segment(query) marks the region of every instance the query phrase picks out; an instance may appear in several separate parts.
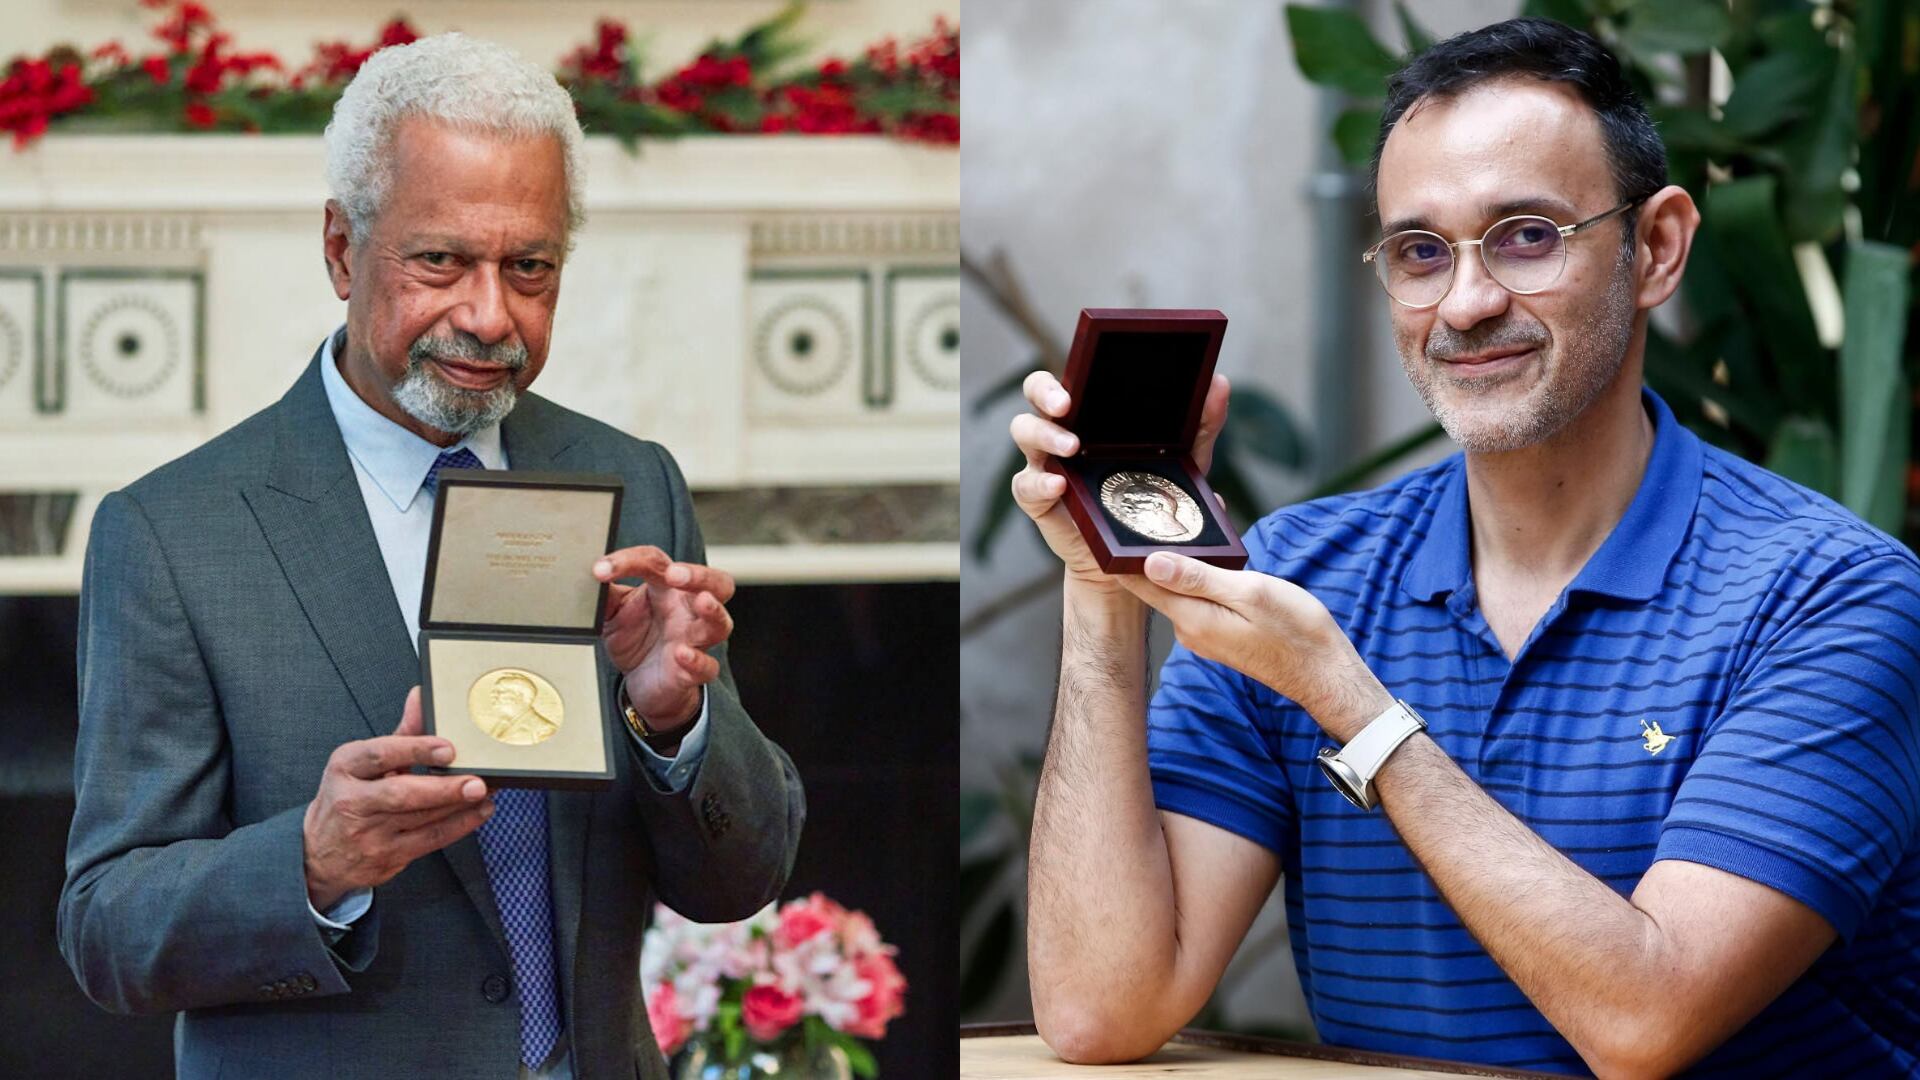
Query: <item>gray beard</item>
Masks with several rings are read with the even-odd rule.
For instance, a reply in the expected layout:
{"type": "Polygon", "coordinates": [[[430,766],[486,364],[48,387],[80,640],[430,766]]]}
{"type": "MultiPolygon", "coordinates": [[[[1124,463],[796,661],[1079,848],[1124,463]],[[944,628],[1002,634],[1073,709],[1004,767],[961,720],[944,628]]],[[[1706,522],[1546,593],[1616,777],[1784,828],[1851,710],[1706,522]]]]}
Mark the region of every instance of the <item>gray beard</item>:
{"type": "MultiPolygon", "coordinates": [[[[1471,453],[1501,453],[1539,444],[1555,436],[1593,403],[1619,373],[1632,332],[1635,313],[1630,264],[1622,262],[1615,269],[1602,303],[1556,349],[1561,350],[1549,380],[1535,390],[1528,402],[1493,421],[1453,407],[1438,384],[1447,383],[1456,393],[1473,392],[1433,370],[1432,362],[1408,360],[1409,343],[1401,343],[1403,369],[1430,411],[1453,441],[1471,453]]],[[[1504,325],[1490,328],[1490,332],[1462,334],[1441,329],[1442,344],[1441,355],[1457,355],[1480,349],[1524,345],[1545,348],[1544,329],[1504,325]]],[[[1489,391],[1511,379],[1477,384],[1473,389],[1489,391]]]]}
{"type": "Polygon", "coordinates": [[[527,353],[523,344],[502,342],[487,346],[469,334],[459,334],[451,340],[423,336],[411,344],[407,372],[391,388],[391,398],[406,414],[434,429],[456,435],[465,435],[500,422],[514,409],[518,393],[514,380],[527,363],[527,353]],[[427,367],[429,360],[446,359],[505,365],[513,374],[499,386],[486,391],[472,390],[453,385],[427,367]]]}

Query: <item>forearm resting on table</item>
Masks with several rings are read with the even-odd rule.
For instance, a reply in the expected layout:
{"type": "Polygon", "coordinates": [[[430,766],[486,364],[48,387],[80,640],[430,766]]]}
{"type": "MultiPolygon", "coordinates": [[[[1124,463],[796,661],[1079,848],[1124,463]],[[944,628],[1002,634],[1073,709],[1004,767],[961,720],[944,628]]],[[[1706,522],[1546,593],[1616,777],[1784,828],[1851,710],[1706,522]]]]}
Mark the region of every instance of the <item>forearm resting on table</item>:
{"type": "MultiPolygon", "coordinates": [[[[1069,583],[1063,621],[1063,654],[1055,716],[1036,799],[1030,858],[1028,952],[1036,1026],[1051,1048],[1069,1061],[1120,1060],[1149,1053],[1193,1013],[1181,1004],[1194,996],[1180,987],[1177,921],[1171,863],[1148,776],[1145,730],[1146,617],[1141,604],[1125,593],[1080,593],[1069,583]]],[[[1201,989],[1193,1009],[1205,1000],[1201,989]]]]}
{"type": "MultiPolygon", "coordinates": [[[[1733,926],[1794,927],[1809,962],[1806,925],[1758,905],[1794,903],[1755,884],[1691,863],[1656,863],[1629,900],[1561,854],[1482,790],[1430,738],[1418,733],[1389,760],[1376,780],[1383,810],[1461,921],[1524,993],[1601,1077],[1665,1076],[1696,1061],[1731,1035],[1805,969],[1805,962],[1756,962],[1754,934],[1743,940],[1733,926]]],[[[1790,950],[1760,946],[1777,955],[1790,950]]]]}

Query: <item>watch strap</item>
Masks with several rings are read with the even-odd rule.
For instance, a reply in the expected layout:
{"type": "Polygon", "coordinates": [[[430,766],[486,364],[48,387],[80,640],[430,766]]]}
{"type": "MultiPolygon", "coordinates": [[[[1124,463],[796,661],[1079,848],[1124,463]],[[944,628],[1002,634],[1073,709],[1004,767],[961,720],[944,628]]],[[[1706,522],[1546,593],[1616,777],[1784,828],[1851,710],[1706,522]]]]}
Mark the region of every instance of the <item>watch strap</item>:
{"type": "Polygon", "coordinates": [[[657,734],[651,730],[630,701],[626,688],[625,676],[619,678],[616,702],[629,728],[638,736],[644,739],[651,738],[657,734]]]}
{"type": "Polygon", "coordinates": [[[1425,720],[1403,701],[1396,699],[1393,705],[1363,727],[1357,735],[1338,751],[1330,747],[1321,752],[1318,762],[1330,781],[1350,801],[1363,810],[1373,810],[1377,804],[1372,794],[1372,781],[1390,755],[1414,733],[1427,727],[1425,720]]]}
{"type": "Polygon", "coordinates": [[[1363,728],[1339,753],[1339,758],[1365,780],[1370,782],[1398,746],[1414,733],[1427,727],[1425,721],[1404,702],[1396,699],[1392,705],[1363,728]]]}

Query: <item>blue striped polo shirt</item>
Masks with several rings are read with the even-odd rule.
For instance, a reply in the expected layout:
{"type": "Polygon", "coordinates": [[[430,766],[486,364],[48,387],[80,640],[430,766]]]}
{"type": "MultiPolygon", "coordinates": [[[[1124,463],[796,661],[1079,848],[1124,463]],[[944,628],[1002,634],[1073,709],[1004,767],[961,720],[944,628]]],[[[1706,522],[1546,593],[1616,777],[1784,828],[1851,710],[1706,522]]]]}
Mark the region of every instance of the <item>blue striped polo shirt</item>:
{"type": "MultiPolygon", "coordinates": [[[[1325,603],[1385,687],[1423,713],[1434,741],[1495,800],[1590,874],[1627,896],[1656,858],[1700,862],[1764,884],[1806,903],[1837,928],[1841,940],[1759,1016],[1696,1067],[1698,1076],[1920,1076],[1920,564],[1911,552],[1829,500],[1703,443],[1650,390],[1643,393],[1656,438],[1644,478],[1624,517],[1534,629],[1511,664],[1478,609],[1471,566],[1465,463],[1460,454],[1379,489],[1283,508],[1246,533],[1251,568],[1299,583],[1325,603]]],[[[1312,762],[1329,740],[1303,710],[1250,678],[1176,647],[1164,666],[1149,712],[1150,773],[1158,806],[1235,832],[1279,855],[1295,965],[1320,1037],[1328,1044],[1553,1071],[1585,1072],[1583,1061],[1464,928],[1380,812],[1362,813],[1342,799],[1312,762]]]]}

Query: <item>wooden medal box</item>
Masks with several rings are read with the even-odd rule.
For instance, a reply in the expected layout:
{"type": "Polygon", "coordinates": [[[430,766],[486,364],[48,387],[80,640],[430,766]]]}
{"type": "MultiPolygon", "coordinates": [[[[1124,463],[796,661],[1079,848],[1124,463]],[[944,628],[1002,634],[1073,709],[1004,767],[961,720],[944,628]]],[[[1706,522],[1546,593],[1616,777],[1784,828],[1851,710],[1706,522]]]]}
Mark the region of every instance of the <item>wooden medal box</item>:
{"type": "Polygon", "coordinates": [[[1227,321],[1220,311],[1172,309],[1086,309],[1081,312],[1062,381],[1072,403],[1060,423],[1079,437],[1080,451],[1071,458],[1048,458],[1047,469],[1066,478],[1065,502],[1103,572],[1141,574],[1147,555],[1165,549],[1225,568],[1240,569],[1248,562],[1245,548],[1192,457],[1192,449],[1227,321]],[[1170,481],[1197,503],[1204,518],[1198,536],[1183,542],[1157,541],[1129,529],[1104,506],[1099,492],[1109,477],[1122,472],[1150,473],[1170,481]]]}

